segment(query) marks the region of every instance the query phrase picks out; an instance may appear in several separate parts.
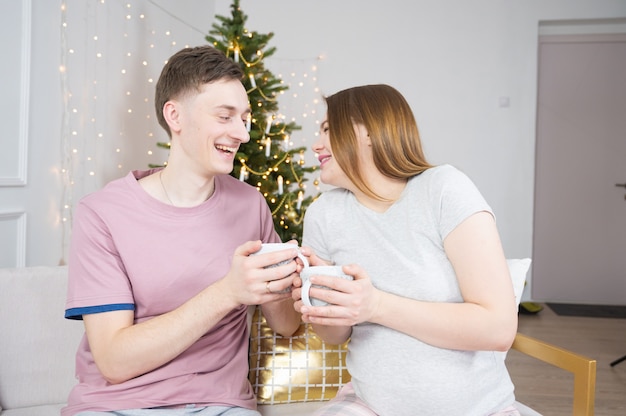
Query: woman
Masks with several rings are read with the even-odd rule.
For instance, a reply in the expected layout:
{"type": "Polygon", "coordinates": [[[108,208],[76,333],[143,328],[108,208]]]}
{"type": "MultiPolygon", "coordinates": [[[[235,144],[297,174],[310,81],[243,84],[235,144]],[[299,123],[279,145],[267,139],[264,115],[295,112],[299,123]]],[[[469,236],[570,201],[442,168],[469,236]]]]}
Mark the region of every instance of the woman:
{"type": "Polygon", "coordinates": [[[399,92],[387,85],[367,85],[341,91],[327,98],[327,118],[322,125],[320,139],[312,146],[320,161],[321,181],[337,188],[325,193],[307,209],[302,242],[312,265],[333,264],[344,265],[343,271],[355,277],[353,281],[321,276],[313,277],[312,282],[335,290],[311,289],[311,296],[327,301],[333,306],[309,307],[302,305],[300,288],[293,290],[295,307],[325,341],[334,344],[350,340],[346,363],[353,379],[317,415],[458,416],[515,415],[513,387],[504,363],[504,353],[512,344],[517,328],[517,311],[512,284],[492,211],[469,178],[450,165],[434,167],[424,157],[416,123],[409,105],[399,92]]]}

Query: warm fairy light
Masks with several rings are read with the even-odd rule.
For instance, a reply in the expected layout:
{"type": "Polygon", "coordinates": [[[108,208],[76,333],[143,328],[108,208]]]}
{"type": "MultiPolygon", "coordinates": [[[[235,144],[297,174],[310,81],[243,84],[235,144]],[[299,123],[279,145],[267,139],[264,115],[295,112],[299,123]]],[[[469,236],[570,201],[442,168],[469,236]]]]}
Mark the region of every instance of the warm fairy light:
{"type": "MultiPolygon", "coordinates": [[[[62,140],[63,159],[57,172],[63,185],[61,201],[64,234],[63,254],[68,245],[65,235],[70,236],[72,209],[82,196],[101,188],[112,179],[123,176],[131,169],[148,168],[149,164],[163,165],[168,153],[167,149],[156,145],[169,142],[168,136],[158,124],[153,106],[154,85],[167,58],[183,46],[205,43],[206,28],[194,28],[178,15],[176,9],[168,9],[154,2],[142,3],[139,15],[136,0],[127,0],[123,9],[117,2],[101,0],[94,2],[71,2],[69,12],[67,1],[61,0],[61,61],[58,67],[63,97],[62,140]]],[[[302,146],[309,147],[317,132],[315,117],[317,106],[323,104],[319,99],[315,64],[309,60],[278,60],[269,58],[263,62],[273,73],[280,72],[290,75],[281,84],[297,90],[295,96],[281,93],[277,111],[267,120],[246,119],[246,128],[266,130],[265,136],[257,139],[260,147],[266,151],[269,160],[278,160],[281,152],[272,153],[271,142],[273,137],[281,150],[302,146]],[[303,127],[289,136],[280,130],[280,124],[292,121],[303,127]]],[[[253,71],[255,63],[263,57],[264,51],[258,50],[250,56],[245,56],[237,45],[232,45],[230,56],[246,64],[250,88],[258,88],[266,77],[253,71]]],[[[277,198],[276,203],[285,205],[290,217],[295,215],[296,199],[294,194],[285,202],[277,198]]],[[[239,174],[245,180],[249,179],[250,170],[242,166],[239,174]]],[[[285,188],[290,181],[283,179],[283,196],[289,195],[285,188]]],[[[263,102],[251,102],[256,109],[262,109],[263,102]]],[[[270,175],[263,181],[278,181],[276,175],[270,175]]],[[[257,189],[268,189],[260,181],[257,189]]],[[[253,37],[252,32],[245,32],[248,39],[253,37]]],[[[288,158],[276,163],[291,163],[288,158]]]]}

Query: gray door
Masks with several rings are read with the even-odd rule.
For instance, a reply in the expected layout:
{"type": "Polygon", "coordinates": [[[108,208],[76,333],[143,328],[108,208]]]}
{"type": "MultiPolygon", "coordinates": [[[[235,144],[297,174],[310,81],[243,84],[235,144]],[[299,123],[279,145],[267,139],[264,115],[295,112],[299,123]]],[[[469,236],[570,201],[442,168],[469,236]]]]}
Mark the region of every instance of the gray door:
{"type": "Polygon", "coordinates": [[[539,46],[539,57],[534,229],[533,238],[532,298],[541,301],[626,305],[626,188],[615,185],[626,184],[626,35],[541,36],[539,46]]]}

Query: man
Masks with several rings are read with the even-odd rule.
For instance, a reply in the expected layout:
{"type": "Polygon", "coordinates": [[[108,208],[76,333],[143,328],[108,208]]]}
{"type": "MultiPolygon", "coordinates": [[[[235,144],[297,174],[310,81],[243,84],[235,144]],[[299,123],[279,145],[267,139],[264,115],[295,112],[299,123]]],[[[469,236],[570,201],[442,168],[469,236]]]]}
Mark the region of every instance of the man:
{"type": "Polygon", "coordinates": [[[77,384],[71,392],[62,416],[114,415],[257,415],[255,398],[248,380],[248,331],[246,323],[248,305],[259,304],[273,329],[283,335],[291,335],[301,322],[289,293],[275,293],[289,287],[299,267],[294,260],[276,268],[263,267],[297,257],[296,248],[257,256],[248,256],[260,249],[262,242],[279,242],[267,204],[258,190],[229,176],[238,147],[250,140],[245,124],[251,113],[239,66],[209,45],[184,49],[173,55],[164,67],[156,87],[155,103],[158,120],[171,139],[171,148],[166,168],[132,172],[82,199],[76,209],[69,265],[69,283],[65,317],[84,320],[85,334],[77,353],[77,384]]]}

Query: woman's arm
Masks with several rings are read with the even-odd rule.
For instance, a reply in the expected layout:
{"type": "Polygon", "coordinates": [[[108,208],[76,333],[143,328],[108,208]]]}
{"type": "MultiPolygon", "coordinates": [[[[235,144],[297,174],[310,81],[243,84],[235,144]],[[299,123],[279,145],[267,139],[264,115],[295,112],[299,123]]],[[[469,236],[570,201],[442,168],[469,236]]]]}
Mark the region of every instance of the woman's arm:
{"type": "Polygon", "coordinates": [[[517,329],[517,309],[511,280],[494,219],[490,213],[480,212],[471,216],[454,229],[444,241],[444,249],[456,273],[464,302],[460,303],[428,302],[415,300],[380,291],[372,286],[364,270],[357,266],[348,266],[343,270],[356,278],[352,282],[341,279],[334,281],[321,277],[314,283],[333,286],[338,292],[318,290],[314,296],[336,305],[323,307],[303,307],[301,311],[304,319],[316,325],[326,325],[344,327],[367,321],[397,330],[437,347],[464,350],[507,350],[512,343],[517,329]]]}

